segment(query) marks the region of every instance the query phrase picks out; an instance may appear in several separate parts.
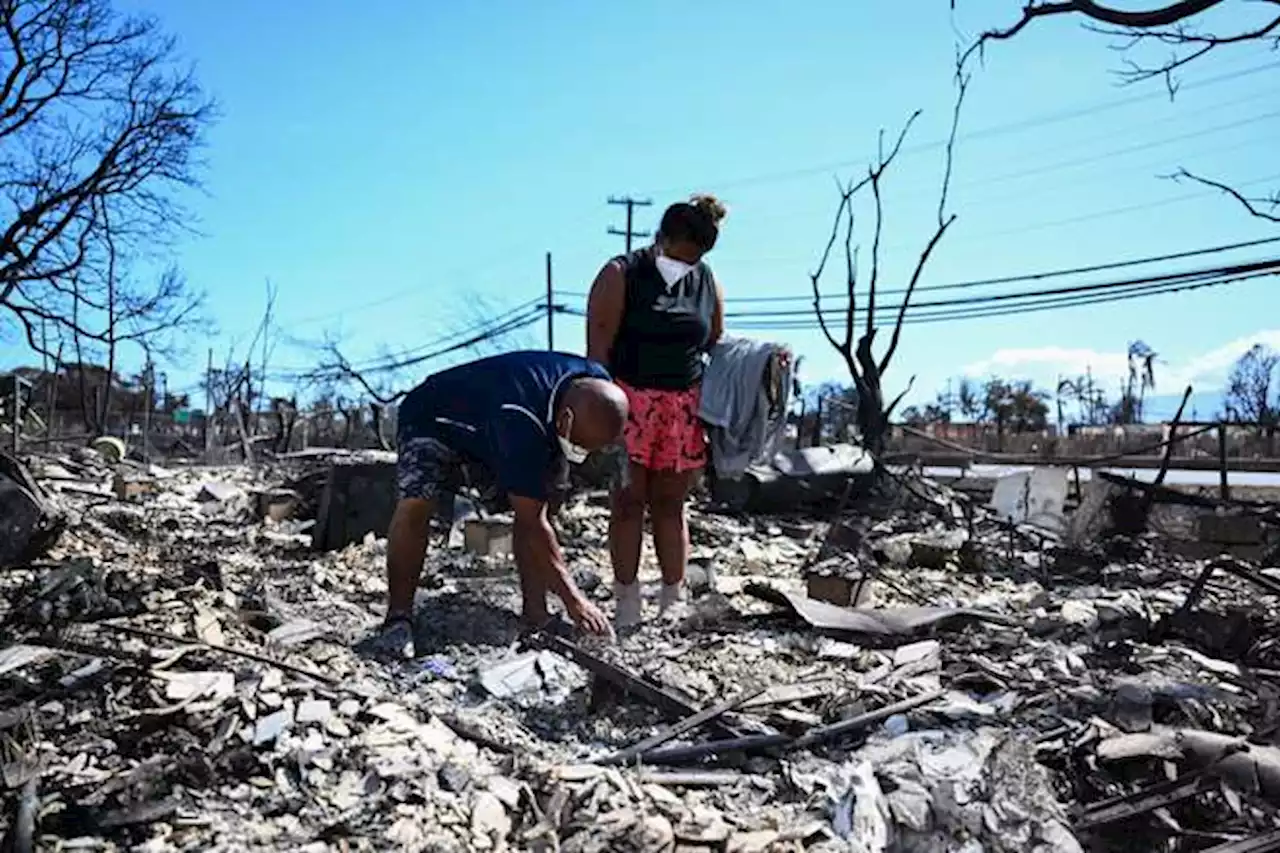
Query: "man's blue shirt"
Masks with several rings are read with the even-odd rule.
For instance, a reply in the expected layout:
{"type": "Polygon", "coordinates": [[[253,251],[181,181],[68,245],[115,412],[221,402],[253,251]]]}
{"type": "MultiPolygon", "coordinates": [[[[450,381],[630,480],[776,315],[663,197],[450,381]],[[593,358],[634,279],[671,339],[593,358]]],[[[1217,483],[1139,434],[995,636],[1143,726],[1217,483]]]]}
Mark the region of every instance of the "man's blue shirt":
{"type": "Polygon", "coordinates": [[[509,494],[546,501],[548,475],[560,452],[553,420],[560,395],[573,379],[585,377],[611,378],[604,366],[576,355],[546,351],[518,351],[490,357],[435,373],[407,394],[398,408],[398,441],[427,437],[435,438],[468,457],[486,466],[496,477],[500,488],[509,494]]]}

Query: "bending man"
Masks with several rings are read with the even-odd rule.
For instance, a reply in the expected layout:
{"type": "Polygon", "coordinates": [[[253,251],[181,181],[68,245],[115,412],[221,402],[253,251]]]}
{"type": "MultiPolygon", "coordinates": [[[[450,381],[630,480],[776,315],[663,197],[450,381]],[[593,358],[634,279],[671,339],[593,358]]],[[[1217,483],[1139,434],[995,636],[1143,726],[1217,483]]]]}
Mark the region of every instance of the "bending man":
{"type": "Polygon", "coordinates": [[[550,479],[565,463],[580,464],[590,452],[619,441],[627,419],[627,398],[601,365],[578,356],[544,351],[517,351],[483,359],[432,375],[406,395],[398,410],[397,502],[387,538],[388,611],[374,651],[411,658],[414,653],[411,619],[414,595],[426,554],[430,524],[440,492],[455,492],[477,464],[507,495],[514,514],[514,547],[523,601],[522,619],[528,626],[542,626],[549,618],[545,593],[554,591],[577,626],[593,634],[607,634],[610,626],[600,610],[586,599],[570,577],[546,510],[550,479]]]}

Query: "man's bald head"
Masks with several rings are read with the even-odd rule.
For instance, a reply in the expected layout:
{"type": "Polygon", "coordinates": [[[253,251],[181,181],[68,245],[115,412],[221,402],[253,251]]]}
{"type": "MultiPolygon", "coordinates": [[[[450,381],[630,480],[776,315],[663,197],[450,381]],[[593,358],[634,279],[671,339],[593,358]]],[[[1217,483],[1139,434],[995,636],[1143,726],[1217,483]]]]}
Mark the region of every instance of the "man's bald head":
{"type": "Polygon", "coordinates": [[[565,391],[561,399],[555,422],[557,431],[571,442],[590,452],[620,442],[627,420],[629,407],[626,395],[619,386],[608,380],[584,377],[573,381],[565,391]]]}

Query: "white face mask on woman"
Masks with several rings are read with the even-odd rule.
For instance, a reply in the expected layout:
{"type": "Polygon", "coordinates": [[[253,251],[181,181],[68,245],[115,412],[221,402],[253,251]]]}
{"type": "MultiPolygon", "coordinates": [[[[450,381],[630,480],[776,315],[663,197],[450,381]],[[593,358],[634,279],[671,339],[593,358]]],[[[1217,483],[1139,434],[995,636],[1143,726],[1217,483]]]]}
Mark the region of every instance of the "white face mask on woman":
{"type": "Polygon", "coordinates": [[[672,287],[692,271],[694,266],[685,262],[666,256],[659,251],[655,259],[656,267],[668,288],[672,287]]]}

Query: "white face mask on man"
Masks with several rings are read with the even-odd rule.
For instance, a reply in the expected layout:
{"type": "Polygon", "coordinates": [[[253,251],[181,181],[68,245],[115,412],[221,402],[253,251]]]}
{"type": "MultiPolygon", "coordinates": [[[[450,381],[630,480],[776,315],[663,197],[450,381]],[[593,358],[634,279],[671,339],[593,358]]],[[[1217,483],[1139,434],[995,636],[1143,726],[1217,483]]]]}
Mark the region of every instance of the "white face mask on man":
{"type": "MultiPolygon", "coordinates": [[[[565,458],[570,464],[579,465],[586,461],[589,455],[589,451],[571,441],[564,435],[557,433],[557,436],[561,450],[565,458]]],[[[572,435],[573,411],[570,409],[566,411],[567,419],[565,434],[572,435]]]]}

